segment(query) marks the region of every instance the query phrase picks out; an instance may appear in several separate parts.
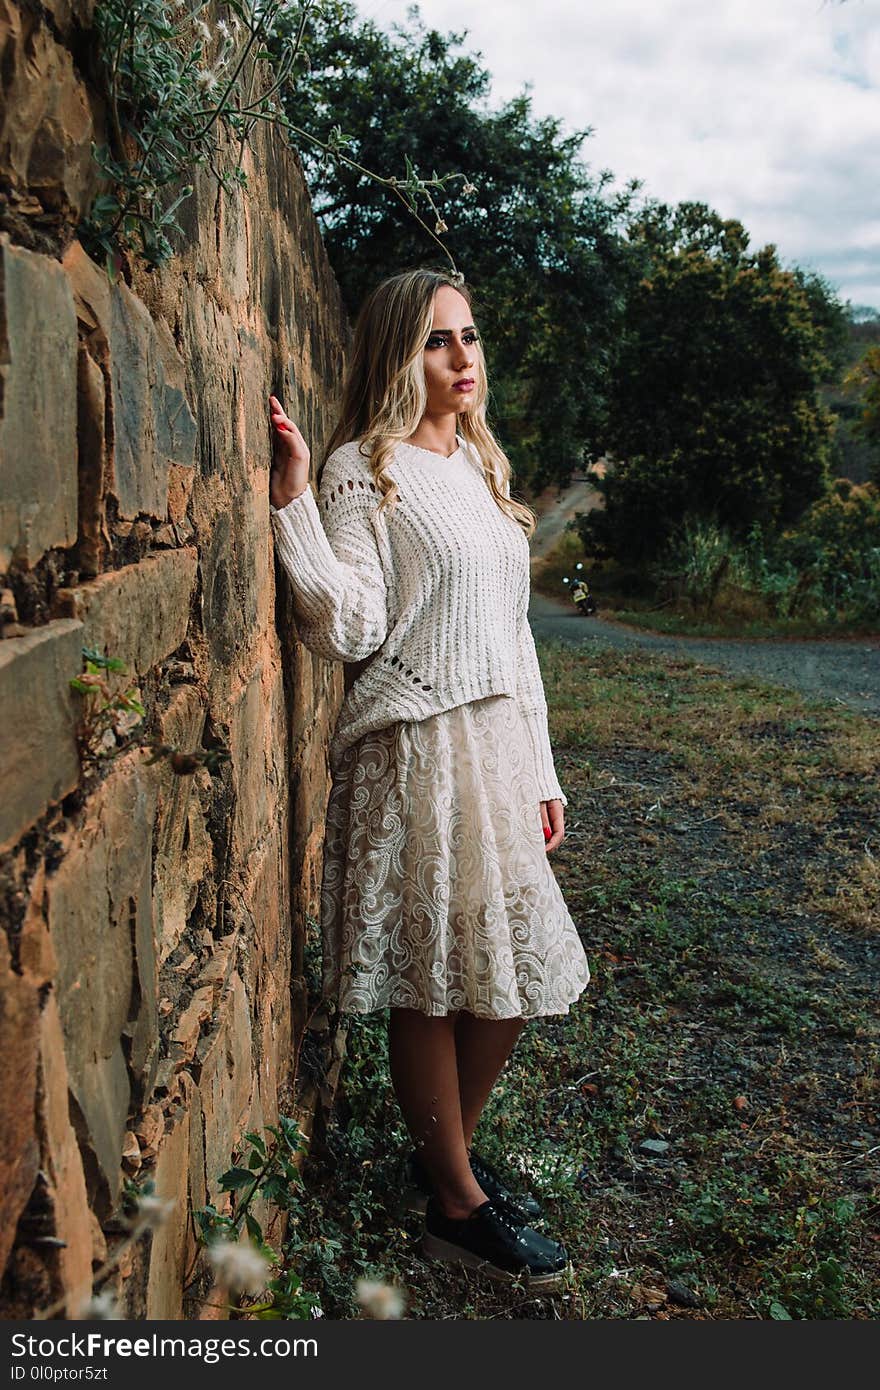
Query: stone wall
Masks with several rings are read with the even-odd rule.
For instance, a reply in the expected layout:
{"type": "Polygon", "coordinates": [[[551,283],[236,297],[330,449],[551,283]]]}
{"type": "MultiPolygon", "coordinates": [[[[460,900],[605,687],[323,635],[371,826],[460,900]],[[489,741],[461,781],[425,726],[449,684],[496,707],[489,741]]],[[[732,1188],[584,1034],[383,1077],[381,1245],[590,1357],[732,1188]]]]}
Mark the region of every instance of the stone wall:
{"type": "Polygon", "coordinates": [[[50,0],[21,8],[0,0],[4,116],[0,128],[0,589],[0,763],[4,796],[0,802],[0,1045],[4,1074],[0,1119],[0,1264],[5,1315],[20,1318],[63,1298],[72,1314],[91,1291],[93,1270],[125,1239],[124,1183],[150,1181],[176,1205],[154,1237],[135,1242],[110,1282],[129,1317],[195,1316],[195,1290],[183,1290],[195,1254],[191,1210],[210,1200],[224,1204],[217,1183],[242,1133],[295,1111],[291,1059],[305,1020],[304,941],[317,909],[328,731],[342,695],[341,671],[297,644],[287,583],[274,563],[268,516],[268,391],[279,393],[318,455],[331,426],[348,333],[343,304],[323,249],[298,162],[271,131],[259,127],[246,162],[250,191],[225,194],[210,175],[196,174],[182,254],[159,273],[132,266],[114,285],[75,240],[75,228],[97,185],[89,144],[102,133],[101,103],[79,64],[89,45],[91,0],[50,0]],[[90,752],[81,724],[85,704],[69,681],[83,671],[83,647],[120,659],[147,715],[142,726],[123,713],[90,752]],[[152,738],[176,753],[156,757],[144,744],[152,738]]]}

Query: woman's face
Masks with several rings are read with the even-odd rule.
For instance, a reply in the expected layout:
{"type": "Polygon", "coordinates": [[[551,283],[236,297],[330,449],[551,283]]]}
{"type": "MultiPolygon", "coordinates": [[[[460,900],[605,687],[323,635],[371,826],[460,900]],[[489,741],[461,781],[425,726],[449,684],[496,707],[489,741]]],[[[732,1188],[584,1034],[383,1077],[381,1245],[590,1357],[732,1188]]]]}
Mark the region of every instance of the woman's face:
{"type": "Polygon", "coordinates": [[[472,321],[472,311],[463,295],[452,286],[443,284],[435,293],[432,326],[424,351],[424,370],[428,398],[426,414],[438,415],[468,411],[476,393],[478,360],[475,345],[479,336],[472,321]]]}

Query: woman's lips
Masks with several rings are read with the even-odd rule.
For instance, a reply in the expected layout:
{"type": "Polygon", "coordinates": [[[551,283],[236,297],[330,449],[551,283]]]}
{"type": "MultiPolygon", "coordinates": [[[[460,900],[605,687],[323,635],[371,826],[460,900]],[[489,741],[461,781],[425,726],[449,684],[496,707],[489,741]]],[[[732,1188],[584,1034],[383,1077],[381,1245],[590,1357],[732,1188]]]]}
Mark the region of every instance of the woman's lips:
{"type": "Polygon", "coordinates": [[[463,392],[471,392],[474,388],[474,384],[473,380],[467,380],[454,383],[454,389],[463,392]]]}

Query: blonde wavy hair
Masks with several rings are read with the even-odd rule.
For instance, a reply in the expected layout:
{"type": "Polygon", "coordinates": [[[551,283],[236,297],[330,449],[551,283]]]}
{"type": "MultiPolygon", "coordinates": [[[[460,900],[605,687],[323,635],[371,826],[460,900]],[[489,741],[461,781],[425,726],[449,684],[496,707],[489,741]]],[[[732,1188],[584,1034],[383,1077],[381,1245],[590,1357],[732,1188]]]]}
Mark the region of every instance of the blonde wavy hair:
{"type": "MultiPolygon", "coordinates": [[[[396,504],[399,490],[387,469],[398,443],[405,442],[415,431],[427,408],[427,393],[422,355],[432,329],[434,295],[442,285],[451,285],[472,305],[471,293],[462,280],[444,271],[419,268],[386,278],[366,298],[357,317],[348,368],[343,387],[339,420],[328,442],[317,474],[318,478],[330,454],[343,443],[358,439],[361,454],[369,459],[374,481],[381,495],[378,514],[396,504]]],[[[528,539],[533,534],[538,519],[530,507],[503,494],[511,476],[511,464],[486,422],[487,381],[485,360],[480,340],[475,341],[475,386],[469,409],[458,415],[458,434],[472,446],[482,466],[490,492],[499,508],[522,527],[528,539]]]]}

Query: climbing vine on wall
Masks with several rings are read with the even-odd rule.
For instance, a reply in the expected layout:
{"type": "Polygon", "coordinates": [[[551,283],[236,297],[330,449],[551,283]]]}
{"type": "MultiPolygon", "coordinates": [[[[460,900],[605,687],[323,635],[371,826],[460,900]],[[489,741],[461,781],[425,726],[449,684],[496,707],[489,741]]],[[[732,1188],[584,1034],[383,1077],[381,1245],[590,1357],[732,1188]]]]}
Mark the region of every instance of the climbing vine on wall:
{"type": "Polygon", "coordinates": [[[316,0],[231,0],[225,5],[177,0],[98,0],[95,11],[99,64],[108,110],[108,139],[92,153],[107,182],[78,230],[85,247],[97,259],[104,259],[112,279],[123,252],[139,256],[153,269],[174,256],[173,235],[181,231],[177,212],[194,190],[189,180],[196,168],[207,168],[223,189],[248,188],[242,160],[253,130],[261,123],[273,124],[293,145],[304,140],[381,184],[400,200],[455,267],[451,254],[439,237],[447,229],[435,199],[459,179],[464,193],[475,191],[463,173],[422,178],[407,158],[402,177],[385,176],[358,165],[344,152],[354,139],[335,125],[327,139],[321,140],[287,118],[279,100],[309,60],[302,41],[308,14],[321,8],[316,0]],[[224,132],[237,151],[232,159],[220,142],[224,132]]]}

